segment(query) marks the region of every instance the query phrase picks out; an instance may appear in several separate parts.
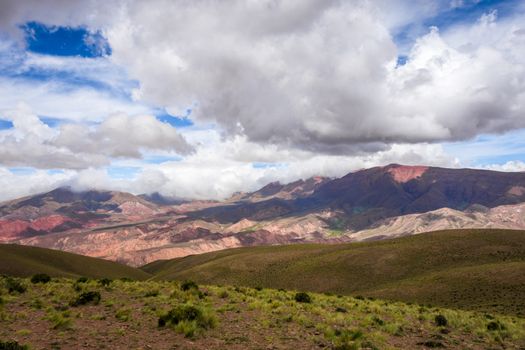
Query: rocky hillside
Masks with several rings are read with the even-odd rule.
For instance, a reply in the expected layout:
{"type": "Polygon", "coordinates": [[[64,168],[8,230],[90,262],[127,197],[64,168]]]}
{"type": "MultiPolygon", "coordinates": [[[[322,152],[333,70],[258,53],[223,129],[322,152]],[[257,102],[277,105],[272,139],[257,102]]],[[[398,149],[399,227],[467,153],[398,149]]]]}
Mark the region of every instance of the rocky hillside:
{"type": "Polygon", "coordinates": [[[68,188],[59,188],[49,192],[11,201],[0,204],[0,243],[29,237],[45,235],[49,233],[75,231],[115,223],[131,222],[151,218],[161,212],[156,204],[147,201],[141,198],[128,193],[103,191],[94,191],[76,192],[68,188]]]}

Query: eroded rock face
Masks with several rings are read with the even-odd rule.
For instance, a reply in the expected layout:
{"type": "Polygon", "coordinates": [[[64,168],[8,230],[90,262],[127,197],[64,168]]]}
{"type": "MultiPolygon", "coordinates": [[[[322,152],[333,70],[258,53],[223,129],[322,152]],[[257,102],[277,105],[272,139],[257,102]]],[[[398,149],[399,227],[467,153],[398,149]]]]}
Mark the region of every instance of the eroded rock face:
{"type": "Polygon", "coordinates": [[[511,195],[518,196],[523,196],[525,193],[525,187],[521,186],[514,186],[510,188],[507,193],[511,195]]]}
{"type": "Polygon", "coordinates": [[[71,220],[65,216],[59,215],[49,215],[51,216],[46,216],[38,218],[31,222],[30,227],[34,229],[34,230],[46,232],[47,231],[51,231],[61,225],[71,220]]]}
{"type": "Polygon", "coordinates": [[[8,242],[19,237],[22,233],[28,229],[29,223],[25,221],[19,220],[0,220],[0,242],[8,242]]]}
{"type": "Polygon", "coordinates": [[[394,179],[397,183],[405,183],[411,180],[416,179],[420,177],[427,171],[428,167],[424,166],[410,166],[394,165],[389,166],[387,171],[391,174],[394,179]]]}
{"type": "MultiPolygon", "coordinates": [[[[14,220],[0,220],[0,241],[6,242],[23,237],[41,234],[45,234],[51,232],[56,229],[71,221],[71,220],[66,217],[59,215],[51,215],[47,216],[43,216],[31,221],[25,221],[16,219],[14,220]]],[[[72,227],[66,225],[66,229],[72,227]]]]}

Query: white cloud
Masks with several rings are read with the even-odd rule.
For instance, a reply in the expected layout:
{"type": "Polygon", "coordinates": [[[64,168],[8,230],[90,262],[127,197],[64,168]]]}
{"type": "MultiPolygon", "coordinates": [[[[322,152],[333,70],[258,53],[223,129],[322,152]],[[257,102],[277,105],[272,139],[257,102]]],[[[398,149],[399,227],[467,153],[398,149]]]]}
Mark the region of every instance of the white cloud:
{"type": "Polygon", "coordinates": [[[509,161],[503,164],[491,164],[483,167],[486,169],[499,171],[512,172],[525,172],[525,162],[519,161],[509,161]]]}
{"type": "Polygon", "coordinates": [[[318,152],[344,154],[359,152],[366,153],[387,149],[391,143],[413,143],[468,139],[480,133],[498,133],[525,126],[523,93],[525,77],[523,55],[518,54],[522,49],[508,43],[516,38],[507,35],[494,40],[493,26],[498,26],[490,14],[482,18],[475,26],[483,36],[469,42],[473,49],[465,51],[434,30],[418,40],[409,55],[407,64],[396,69],[397,52],[386,24],[381,22],[381,12],[364,2],[230,2],[192,2],[191,6],[185,2],[160,2],[155,6],[140,2],[128,4],[117,23],[108,24],[107,31],[115,62],[129,67],[130,74],[141,82],[140,97],[176,112],[197,102],[193,115],[200,120],[217,122],[228,135],[244,135],[254,142],[279,144],[318,152]]]}
{"type": "Polygon", "coordinates": [[[65,124],[57,129],[52,129],[45,124],[25,105],[19,105],[18,109],[4,112],[7,119],[12,121],[14,128],[0,132],[0,164],[11,166],[30,166],[40,168],[61,168],[78,169],[108,165],[113,157],[141,158],[143,150],[169,150],[181,154],[187,154],[193,151],[192,146],[187,143],[184,137],[179,134],[177,130],[168,124],[158,121],[155,117],[146,115],[130,116],[123,114],[115,114],[105,119],[101,124],[93,126],[82,124],[65,124]]]}
{"type": "Polygon", "coordinates": [[[396,69],[397,52],[390,30],[465,4],[457,2],[422,1],[414,2],[401,1],[389,2],[295,1],[223,2],[158,0],[153,2],[128,1],[100,6],[103,2],[75,3],[50,2],[53,6],[63,5],[60,15],[48,10],[36,2],[31,6],[9,1],[3,5],[11,24],[34,19],[47,23],[69,25],[86,24],[103,29],[113,50],[111,61],[127,68],[130,74],[140,82],[140,90],[133,93],[134,98],[165,107],[174,114],[195,105],[192,116],[199,120],[217,122],[228,136],[243,135],[253,142],[277,144],[331,154],[368,153],[387,149],[391,143],[417,143],[467,139],[482,133],[499,133],[525,126],[523,117],[523,56],[522,17],[519,13],[512,20],[512,31],[507,30],[509,20],[498,22],[493,12],[484,15],[474,26],[456,26],[452,34],[441,35],[436,29],[419,39],[410,53],[406,65],[396,69]]]}
{"type": "MultiPolygon", "coordinates": [[[[143,171],[135,179],[114,181],[104,188],[117,188],[135,193],[159,192],[167,195],[187,198],[210,199],[224,199],[236,191],[253,191],[272,181],[291,182],[301,178],[305,179],[316,175],[333,176],[342,176],[354,170],[396,162],[407,164],[428,164],[438,166],[456,166],[457,162],[443,151],[440,145],[421,144],[413,145],[394,145],[390,150],[364,156],[342,156],[317,154],[299,150],[292,150],[271,145],[262,145],[247,141],[243,136],[222,142],[218,132],[213,130],[201,131],[185,130],[184,136],[192,142],[203,141],[195,153],[180,160],[145,166],[143,171]],[[255,167],[249,160],[270,163],[268,167],[255,167]]],[[[133,166],[133,163],[127,162],[119,165],[133,166]]]]}
{"type": "Polygon", "coordinates": [[[0,106],[11,109],[24,100],[34,113],[77,121],[51,129],[29,114],[17,118],[14,130],[0,131],[2,164],[79,169],[68,173],[68,182],[80,188],[114,188],[137,193],[159,191],[168,195],[199,198],[223,198],[238,190],[252,190],[274,180],[286,182],[315,175],[339,176],[356,169],[394,162],[445,166],[478,165],[469,142],[443,146],[439,142],[470,140],[481,134],[499,134],[525,126],[525,33],[523,13],[499,20],[495,11],[485,14],[475,23],[456,25],[447,30],[427,29],[409,49],[397,47],[392,36],[408,25],[419,36],[423,21],[451,8],[469,5],[468,1],[262,1],[169,1],[77,2],[57,1],[3,1],[0,5],[0,28],[16,34],[15,25],[31,20],[58,25],[87,25],[106,34],[114,54],[100,59],[62,58],[31,54],[15,55],[16,50],[0,42],[0,53],[9,52],[10,68],[21,73],[37,69],[100,82],[112,91],[73,86],[60,80],[30,81],[26,79],[0,78],[0,106]],[[180,134],[171,127],[147,116],[153,107],[165,108],[177,115],[191,106],[196,124],[212,128],[182,130],[180,134]],[[191,145],[196,145],[196,151],[180,160],[157,165],[145,164],[139,160],[144,153],[190,153],[191,145]],[[132,163],[142,169],[134,179],[112,179],[103,167],[122,162],[132,163]],[[406,65],[396,67],[397,55],[408,53],[406,65]],[[252,162],[277,163],[278,167],[254,168],[252,162]],[[128,77],[138,80],[138,87],[130,83],[128,77]],[[115,96],[115,90],[131,96],[115,96]]]}
{"type": "Polygon", "coordinates": [[[141,149],[158,150],[172,150],[182,154],[187,154],[193,151],[192,148],[174,127],[166,123],[161,122],[151,115],[141,115],[132,117],[124,114],[116,114],[108,117],[99,125],[93,128],[72,124],[66,124],[60,127],[58,136],[54,139],[53,144],[59,147],[65,147],[75,152],[83,152],[104,154],[110,157],[122,157],[141,158],[141,149]]]}
{"type": "Polygon", "coordinates": [[[0,201],[2,201],[17,198],[32,194],[45,192],[61,186],[71,179],[74,175],[74,172],[69,171],[62,173],[51,174],[43,170],[39,170],[29,174],[17,174],[10,171],[4,167],[0,167],[0,187],[3,189],[0,192],[0,201]]]}
{"type": "Polygon", "coordinates": [[[111,113],[122,112],[132,115],[152,113],[152,109],[149,105],[132,101],[132,90],[138,83],[130,81],[124,69],[110,62],[106,57],[92,58],[50,56],[24,52],[11,41],[0,39],[0,110],[13,109],[20,103],[25,103],[38,115],[77,121],[101,121],[111,113]]]}

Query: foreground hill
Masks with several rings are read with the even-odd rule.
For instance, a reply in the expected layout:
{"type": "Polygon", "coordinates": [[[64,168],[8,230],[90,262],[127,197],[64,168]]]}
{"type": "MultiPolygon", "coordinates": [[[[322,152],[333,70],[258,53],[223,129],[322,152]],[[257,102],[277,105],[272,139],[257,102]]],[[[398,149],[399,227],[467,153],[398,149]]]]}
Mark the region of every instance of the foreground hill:
{"type": "Polygon", "coordinates": [[[93,280],[82,283],[74,280],[53,280],[46,284],[31,284],[29,280],[15,280],[0,277],[0,349],[26,349],[12,345],[14,341],[34,349],[190,349],[194,350],[217,349],[330,349],[335,350],[358,349],[421,349],[436,348],[481,350],[490,349],[522,349],[525,345],[525,319],[516,317],[427,307],[419,305],[313,293],[305,294],[292,291],[224,286],[197,286],[193,284],[163,281],[127,282],[116,280],[105,286],[93,280]],[[27,287],[25,293],[10,292],[5,288],[6,284],[18,283],[27,287]]]}
{"type": "Polygon", "coordinates": [[[185,257],[168,261],[160,261],[144,266],[143,270],[155,275],[155,279],[192,279],[200,283],[238,285],[243,286],[293,289],[369,296],[450,307],[514,314],[524,316],[525,304],[525,231],[501,230],[450,230],[375,242],[328,245],[314,244],[242,248],[185,257]]]}
{"type": "Polygon", "coordinates": [[[140,266],[159,259],[168,259],[238,247],[300,243],[337,243],[390,238],[437,230],[463,228],[525,229],[525,172],[508,173],[474,169],[451,169],[391,164],[387,166],[360,170],[337,179],[315,177],[286,184],[271,183],[252,193],[239,193],[224,201],[183,201],[163,197],[158,194],[137,196],[120,192],[96,191],[77,192],[65,188],[0,204],[0,242],[30,245],[56,249],[122,262],[134,266],[140,266]]]}
{"type": "Polygon", "coordinates": [[[128,278],[140,280],[148,278],[148,274],[140,270],[128,266],[113,262],[60,251],[41,248],[7,244],[0,244],[0,274],[23,277],[33,275],[39,273],[44,273],[58,277],[78,277],[83,276],[97,278],[128,278]]]}

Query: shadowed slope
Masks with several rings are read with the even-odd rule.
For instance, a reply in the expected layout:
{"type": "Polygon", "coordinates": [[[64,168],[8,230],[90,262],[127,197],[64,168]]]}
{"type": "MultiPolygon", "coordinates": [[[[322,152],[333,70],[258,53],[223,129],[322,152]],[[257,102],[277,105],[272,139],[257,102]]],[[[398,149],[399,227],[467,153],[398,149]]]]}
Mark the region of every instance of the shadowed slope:
{"type": "Polygon", "coordinates": [[[0,274],[24,277],[39,273],[46,273],[52,276],[61,277],[76,277],[83,276],[97,278],[123,278],[123,277],[141,280],[148,278],[150,274],[128,266],[113,262],[50,249],[16,245],[10,245],[0,244],[0,274]]]}

